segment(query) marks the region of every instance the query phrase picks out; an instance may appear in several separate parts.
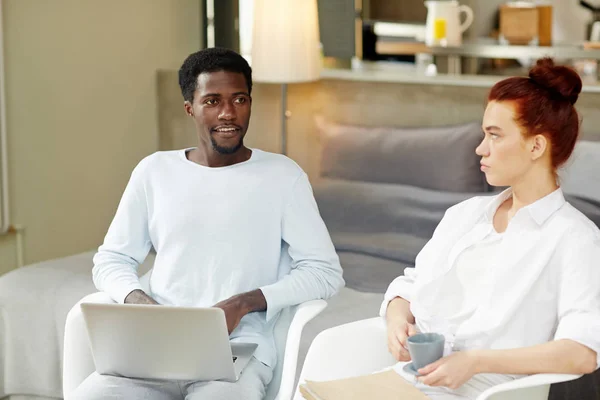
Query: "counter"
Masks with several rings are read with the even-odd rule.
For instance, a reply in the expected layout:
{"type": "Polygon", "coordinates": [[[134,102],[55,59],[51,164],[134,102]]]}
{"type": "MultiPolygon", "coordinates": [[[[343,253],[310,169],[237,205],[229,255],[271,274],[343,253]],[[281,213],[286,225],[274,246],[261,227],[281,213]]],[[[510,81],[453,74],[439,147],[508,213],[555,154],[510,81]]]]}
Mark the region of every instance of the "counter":
{"type": "MultiPolygon", "coordinates": [[[[363,61],[354,63],[353,67],[348,69],[340,69],[326,68],[321,71],[321,78],[326,79],[371,82],[405,83],[414,84],[437,85],[451,86],[488,88],[492,86],[501,79],[505,79],[507,76],[477,75],[471,75],[439,74],[435,76],[426,76],[425,73],[416,69],[413,64],[409,64],[385,62],[368,62],[363,61]]],[[[584,84],[582,92],[587,93],[600,93],[600,84],[584,84]]]]}

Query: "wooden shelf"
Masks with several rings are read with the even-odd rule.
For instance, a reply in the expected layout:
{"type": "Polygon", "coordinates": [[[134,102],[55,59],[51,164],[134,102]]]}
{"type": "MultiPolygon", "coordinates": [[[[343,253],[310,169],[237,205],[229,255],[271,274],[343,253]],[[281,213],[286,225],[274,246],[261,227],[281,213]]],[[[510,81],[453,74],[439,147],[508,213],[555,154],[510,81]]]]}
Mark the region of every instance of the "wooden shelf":
{"type": "Polygon", "coordinates": [[[431,48],[425,45],[425,43],[419,42],[409,42],[377,40],[375,48],[377,54],[396,55],[413,55],[423,53],[432,53],[431,48]]]}

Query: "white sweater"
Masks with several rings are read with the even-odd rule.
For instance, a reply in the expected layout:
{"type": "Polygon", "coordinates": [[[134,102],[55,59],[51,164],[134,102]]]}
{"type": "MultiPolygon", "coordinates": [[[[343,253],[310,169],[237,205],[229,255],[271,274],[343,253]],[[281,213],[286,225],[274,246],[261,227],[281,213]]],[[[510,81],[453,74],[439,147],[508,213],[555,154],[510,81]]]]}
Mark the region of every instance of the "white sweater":
{"type": "Polygon", "coordinates": [[[267,300],[267,311],[247,314],[231,335],[232,341],[253,342],[259,345],[255,356],[266,365],[275,366],[276,358],[272,330],[280,309],[313,299],[332,297],[344,284],[340,263],[327,230],[319,214],[307,176],[298,165],[284,156],[253,149],[250,160],[230,166],[214,168],[197,165],[186,158],[186,150],[158,152],[142,160],[134,170],[104,241],[94,258],[93,279],[97,288],[108,293],[114,300],[121,303],[131,291],[141,288],[137,273],[137,266],[143,262],[152,246],[157,254],[150,280],[150,295],[161,304],[184,306],[209,307],[234,295],[260,288],[267,300]]]}

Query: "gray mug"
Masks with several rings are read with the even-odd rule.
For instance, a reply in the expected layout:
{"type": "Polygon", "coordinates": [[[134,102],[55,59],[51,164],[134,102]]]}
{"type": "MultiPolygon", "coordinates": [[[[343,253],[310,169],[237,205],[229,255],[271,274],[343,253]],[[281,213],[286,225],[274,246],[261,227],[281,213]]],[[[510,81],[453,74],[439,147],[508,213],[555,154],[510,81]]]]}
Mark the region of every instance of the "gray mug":
{"type": "Polygon", "coordinates": [[[411,336],[407,339],[407,346],[415,369],[417,370],[426,366],[436,361],[442,357],[444,352],[445,338],[443,335],[436,333],[418,333],[418,334],[411,336]]]}

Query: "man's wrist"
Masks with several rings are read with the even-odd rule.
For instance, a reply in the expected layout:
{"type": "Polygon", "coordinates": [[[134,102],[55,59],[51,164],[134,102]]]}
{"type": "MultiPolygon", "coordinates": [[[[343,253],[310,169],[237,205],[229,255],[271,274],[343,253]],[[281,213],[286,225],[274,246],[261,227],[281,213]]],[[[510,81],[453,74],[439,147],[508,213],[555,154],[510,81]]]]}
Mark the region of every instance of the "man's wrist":
{"type": "Polygon", "coordinates": [[[141,289],[135,289],[126,296],[123,303],[130,304],[159,304],[141,289]]]}
{"type": "Polygon", "coordinates": [[[264,311],[266,310],[266,300],[261,290],[257,288],[256,290],[249,292],[241,294],[238,299],[240,302],[239,306],[242,310],[245,315],[253,312],[264,311]]]}
{"type": "Polygon", "coordinates": [[[130,292],[127,295],[124,299],[124,303],[132,303],[136,302],[136,301],[140,295],[140,292],[143,292],[139,289],[135,289],[130,292]]]}

